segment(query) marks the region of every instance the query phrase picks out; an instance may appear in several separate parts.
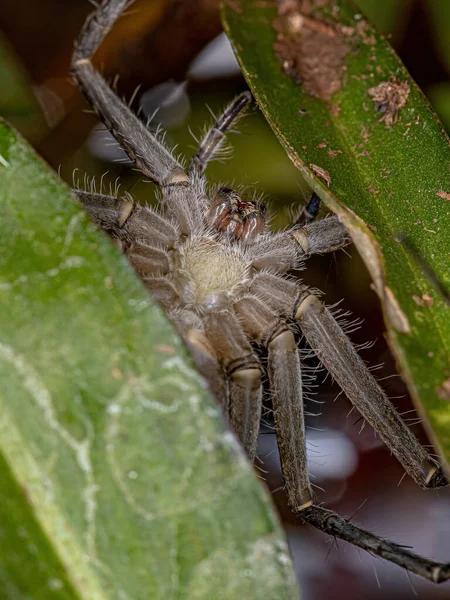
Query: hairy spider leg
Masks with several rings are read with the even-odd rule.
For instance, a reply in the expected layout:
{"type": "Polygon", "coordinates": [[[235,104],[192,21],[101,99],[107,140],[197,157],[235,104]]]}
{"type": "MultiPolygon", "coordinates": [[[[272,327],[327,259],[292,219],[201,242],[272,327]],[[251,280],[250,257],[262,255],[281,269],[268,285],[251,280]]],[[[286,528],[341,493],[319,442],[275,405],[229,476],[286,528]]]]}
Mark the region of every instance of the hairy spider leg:
{"type": "Polygon", "coordinates": [[[313,505],[299,513],[300,518],[305,522],[333,536],[353,544],[374,555],[396,564],[434,583],[442,583],[450,579],[450,563],[441,563],[427,559],[416,554],[391,541],[379,537],[351,523],[331,510],[313,505]]]}
{"type": "Polygon", "coordinates": [[[191,158],[188,172],[189,174],[196,173],[199,175],[203,174],[208,162],[212,160],[219,149],[225,137],[226,133],[232,126],[242,115],[251,102],[252,98],[250,92],[246,91],[236,97],[225,109],[222,114],[208,131],[200,143],[196,154],[191,158]]]}
{"type": "Polygon", "coordinates": [[[247,248],[252,260],[252,267],[259,270],[266,268],[272,268],[275,264],[277,273],[285,273],[299,266],[301,262],[313,254],[328,253],[343,248],[351,243],[351,237],[337,216],[332,216],[297,229],[292,229],[258,241],[247,248]]]}
{"type": "Polygon", "coordinates": [[[261,368],[252,348],[235,316],[229,310],[214,310],[206,316],[205,331],[207,338],[215,340],[215,354],[225,370],[229,383],[229,419],[251,461],[255,458],[262,408],[262,393],[261,368]]]}
{"type": "Polygon", "coordinates": [[[441,468],[429,455],[406,425],[368,369],[343,330],[322,302],[314,294],[306,295],[299,304],[297,283],[285,280],[282,290],[279,284],[279,278],[269,274],[261,274],[253,280],[250,290],[274,310],[282,311],[283,315],[296,321],[299,325],[308,343],[355,407],[383,440],[416,483],[423,488],[439,487],[447,484],[441,468]]]}
{"type": "Polygon", "coordinates": [[[128,0],[104,0],[87,19],[76,42],[71,64],[72,76],[99,117],[143,174],[161,186],[164,207],[169,215],[179,223],[182,232],[185,236],[202,227],[207,201],[204,190],[204,182],[194,175],[191,179],[181,165],[164,146],[145,126],[118,97],[91,63],[92,56],[116,20],[127,6],[128,0]]]}
{"type": "MultiPolygon", "coordinates": [[[[279,316],[256,297],[248,296],[235,302],[233,309],[246,335],[253,341],[266,347],[268,351],[268,372],[277,441],[287,497],[290,506],[294,505],[297,511],[312,504],[312,493],[306,461],[306,441],[301,369],[299,355],[294,334],[279,316]]],[[[298,287],[299,295],[303,293],[302,288],[298,287]]]]}
{"type": "MultiPolygon", "coordinates": [[[[297,321],[309,344],[361,414],[373,427],[402,464],[408,474],[423,488],[447,485],[442,469],[429,455],[406,426],[367,368],[342,329],[317,297],[307,292],[305,286],[299,286],[293,282],[285,280],[281,288],[278,277],[265,273],[255,277],[249,291],[279,314],[297,321]],[[379,400],[385,413],[375,408],[379,400]],[[373,401],[374,393],[377,400],[373,401]],[[337,363],[331,364],[334,359],[337,363]]],[[[375,555],[385,558],[425,578],[437,583],[450,579],[450,564],[443,564],[425,559],[392,542],[380,538],[355,526],[332,511],[305,502],[305,489],[298,483],[298,488],[290,485],[287,491],[288,505],[306,522],[330,534],[357,545],[375,555]]],[[[279,418],[275,426],[285,440],[294,435],[292,424],[279,418]]],[[[295,459],[300,468],[306,464],[306,444],[296,448],[300,455],[295,459]]],[[[296,476],[297,482],[304,481],[305,475],[293,473],[283,473],[285,479],[296,476]]]]}
{"type": "Polygon", "coordinates": [[[447,484],[441,468],[437,462],[433,460],[404,422],[359,355],[343,330],[323,303],[315,295],[309,295],[298,308],[295,317],[308,342],[324,365],[343,390],[348,398],[363,417],[375,430],[403,466],[405,470],[422,489],[439,487],[447,484]]]}
{"type": "Polygon", "coordinates": [[[127,153],[130,158],[148,178],[160,184],[169,182],[184,172],[181,166],[164,146],[157,141],[144,125],[118,97],[91,63],[92,57],[114,23],[126,7],[129,0],[103,0],[96,10],[89,15],[76,42],[71,64],[72,75],[98,116],[104,123],[127,153]]]}

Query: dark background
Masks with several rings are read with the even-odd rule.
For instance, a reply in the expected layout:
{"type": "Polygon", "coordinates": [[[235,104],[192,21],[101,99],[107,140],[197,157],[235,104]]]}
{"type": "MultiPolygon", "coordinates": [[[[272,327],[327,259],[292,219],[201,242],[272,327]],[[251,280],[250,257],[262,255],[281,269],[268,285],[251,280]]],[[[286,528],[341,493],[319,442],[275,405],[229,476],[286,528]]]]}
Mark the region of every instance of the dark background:
{"type": "MultiPolygon", "coordinates": [[[[119,177],[122,190],[131,190],[140,201],[153,202],[154,191],[127,163],[113,162],[122,156],[116,148],[105,145],[105,135],[93,116],[83,111],[88,108],[67,75],[74,37],[93,6],[86,0],[0,0],[0,114],[12,122],[69,184],[83,186],[94,177],[98,188],[102,176],[107,190],[119,177]]],[[[246,85],[222,44],[216,51],[210,49],[203,62],[191,63],[201,50],[221,32],[217,1],[137,0],[128,17],[120,21],[102,47],[97,58],[108,76],[119,72],[118,92],[129,100],[137,85],[141,85],[132,107],[142,107],[150,114],[162,104],[155,121],[161,121],[168,131],[168,144],[178,144],[177,152],[189,155],[196,146],[188,128],[198,137],[204,125],[212,122],[207,106],[215,113],[246,85]]],[[[322,383],[324,374],[318,376],[320,405],[311,404],[310,411],[323,413],[309,419],[312,480],[326,491],[317,490],[319,501],[346,517],[356,513],[354,522],[432,558],[450,562],[450,499],[448,490],[424,493],[408,478],[402,480],[403,470],[367,426],[360,434],[361,424],[345,399],[327,382],[322,383]]],[[[269,414],[260,443],[260,466],[270,485],[287,530],[304,599],[379,598],[450,598],[450,583],[437,587],[347,545],[301,525],[285,504],[269,414]]],[[[362,10],[387,34],[411,73],[437,109],[446,127],[450,129],[450,0],[358,0],[362,10]]],[[[307,190],[260,114],[254,109],[239,127],[242,135],[230,135],[234,151],[232,159],[208,167],[207,175],[218,182],[243,183],[265,193],[273,218],[273,228],[283,228],[308,197],[307,190]]],[[[381,365],[376,373],[401,413],[413,409],[385,341],[377,296],[371,291],[368,273],[354,250],[311,259],[303,276],[308,283],[324,290],[329,305],[344,298],[341,306],[365,322],[351,337],[357,344],[376,339],[373,347],[362,355],[370,365],[381,365]]],[[[428,443],[420,425],[414,425],[414,430],[424,443],[428,443]]],[[[415,419],[414,411],[405,416],[415,419]]]]}

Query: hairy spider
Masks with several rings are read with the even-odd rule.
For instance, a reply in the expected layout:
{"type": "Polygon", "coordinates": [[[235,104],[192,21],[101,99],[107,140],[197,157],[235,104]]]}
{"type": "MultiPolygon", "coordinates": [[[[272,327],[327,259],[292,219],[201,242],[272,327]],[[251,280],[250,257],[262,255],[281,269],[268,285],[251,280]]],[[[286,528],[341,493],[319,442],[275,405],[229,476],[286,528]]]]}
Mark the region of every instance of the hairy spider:
{"type": "Polygon", "coordinates": [[[336,216],[312,223],[318,209],[318,199],[314,196],[303,218],[288,231],[274,234],[267,228],[265,208],[259,201],[243,199],[238,192],[225,188],[209,194],[203,173],[207,164],[217,152],[227,131],[251,100],[249,92],[241,94],[208,131],[186,171],[157,136],[153,135],[115,94],[91,63],[93,54],[129,0],[104,0],[88,18],[76,43],[72,61],[72,74],[91,106],[142,173],[161,187],[161,201],[159,211],[136,204],[128,193],[121,198],[80,191],[75,194],[97,224],[114,238],[153,295],[165,308],[190,348],[197,364],[226,413],[250,459],[254,459],[261,417],[263,368],[254,350],[255,345],[266,347],[268,356],[267,369],[274,412],[275,425],[288,504],[303,521],[400,565],[434,582],[450,579],[450,564],[443,565],[420,557],[397,545],[356,527],[330,510],[314,505],[306,463],[301,366],[294,333],[300,330],[315,353],[366,421],[370,423],[416,483],[424,489],[447,485],[442,469],[420,444],[405,424],[360,357],[341,327],[315,293],[302,283],[287,276],[288,272],[314,253],[329,252],[350,244],[349,235],[336,216]]]}

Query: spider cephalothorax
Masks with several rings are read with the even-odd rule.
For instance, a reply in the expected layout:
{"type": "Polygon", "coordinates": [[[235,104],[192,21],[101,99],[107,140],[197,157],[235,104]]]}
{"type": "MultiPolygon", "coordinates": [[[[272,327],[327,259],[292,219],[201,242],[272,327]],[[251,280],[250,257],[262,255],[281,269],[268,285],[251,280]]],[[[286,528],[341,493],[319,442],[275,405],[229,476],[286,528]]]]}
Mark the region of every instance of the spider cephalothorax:
{"type": "Polygon", "coordinates": [[[210,208],[208,217],[212,226],[219,232],[227,232],[232,238],[246,242],[255,240],[258,235],[264,231],[265,227],[265,220],[267,212],[265,205],[258,201],[254,200],[245,200],[235,191],[229,188],[221,188],[214,197],[210,204],[210,208]]]}
{"type": "Polygon", "coordinates": [[[207,133],[186,171],[171,153],[119,99],[91,64],[92,55],[129,0],[104,0],[86,22],[75,48],[72,63],[73,76],[94,109],[143,174],[161,187],[161,202],[158,210],[135,204],[129,195],[119,198],[77,191],[77,196],[98,225],[116,239],[145,284],[166,310],[189,346],[200,370],[206,378],[250,458],[254,459],[262,406],[262,372],[267,371],[286,492],[290,507],[306,522],[369,550],[434,581],[444,581],[450,577],[450,566],[427,560],[358,528],[329,510],[315,506],[306,463],[305,434],[302,395],[302,369],[296,343],[296,333],[300,332],[365,420],[370,423],[417,484],[423,488],[438,487],[447,483],[439,465],[417,441],[371,374],[337,321],[314,292],[287,274],[312,254],[336,250],[350,243],[350,237],[336,216],[311,223],[318,211],[318,198],[314,196],[304,216],[288,231],[273,233],[266,226],[265,208],[258,200],[246,200],[228,187],[208,195],[203,172],[209,160],[213,158],[232,123],[249,103],[252,97],[246,91],[232,103],[207,133]],[[267,369],[258,361],[255,345],[267,349],[267,369]]]}

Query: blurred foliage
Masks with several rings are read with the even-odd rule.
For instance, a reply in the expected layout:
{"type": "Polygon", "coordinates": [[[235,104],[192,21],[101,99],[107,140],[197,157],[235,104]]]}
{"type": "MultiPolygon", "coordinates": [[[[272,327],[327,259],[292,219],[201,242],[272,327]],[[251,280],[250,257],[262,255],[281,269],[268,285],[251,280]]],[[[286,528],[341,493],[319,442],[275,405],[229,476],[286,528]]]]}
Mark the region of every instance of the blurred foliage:
{"type": "Polygon", "coordinates": [[[27,137],[32,139],[42,137],[48,130],[39,104],[32,88],[26,72],[6,38],[0,33],[0,115],[7,119],[22,131],[27,137]]]}

